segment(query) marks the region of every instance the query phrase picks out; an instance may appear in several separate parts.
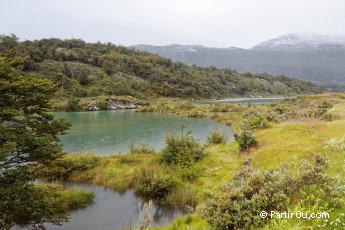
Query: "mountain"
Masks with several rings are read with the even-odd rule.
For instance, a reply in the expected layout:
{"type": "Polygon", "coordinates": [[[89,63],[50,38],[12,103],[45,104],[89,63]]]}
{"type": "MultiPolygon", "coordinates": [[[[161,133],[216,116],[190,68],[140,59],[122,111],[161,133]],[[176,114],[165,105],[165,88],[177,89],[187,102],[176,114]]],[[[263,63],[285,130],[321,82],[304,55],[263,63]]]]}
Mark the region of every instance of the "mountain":
{"type": "Polygon", "coordinates": [[[289,34],[272,39],[261,43],[253,47],[253,49],[260,50],[270,50],[292,52],[300,52],[329,51],[336,51],[339,49],[345,49],[345,37],[340,37],[320,35],[306,34],[289,34]]]}
{"type": "MultiPolygon", "coordinates": [[[[7,49],[15,49],[20,56],[27,56],[28,59],[21,71],[41,75],[58,84],[60,88],[59,97],[91,97],[105,95],[128,95],[138,98],[148,98],[156,96],[190,98],[220,98],[236,96],[281,95],[291,95],[305,93],[315,93],[323,91],[319,87],[310,83],[282,76],[275,77],[268,74],[239,73],[230,69],[218,69],[214,67],[204,67],[190,66],[164,58],[154,54],[138,51],[121,46],[117,46],[110,43],[105,44],[99,43],[88,43],[78,39],[62,40],[53,38],[31,41],[18,42],[16,36],[0,36],[0,50],[3,54],[7,49]]],[[[185,47],[177,46],[177,48],[185,49],[189,52],[195,52],[193,47],[185,47]]],[[[194,47],[198,49],[202,47],[194,47]]]]}
{"type": "Polygon", "coordinates": [[[311,35],[289,34],[272,39],[261,43],[250,49],[232,48],[214,48],[201,46],[181,45],[156,46],[144,45],[138,45],[132,46],[132,48],[157,54],[164,57],[190,65],[207,66],[211,66],[234,69],[240,72],[267,73],[275,75],[283,75],[320,84],[326,84],[345,85],[345,38],[317,35],[311,35]]]}

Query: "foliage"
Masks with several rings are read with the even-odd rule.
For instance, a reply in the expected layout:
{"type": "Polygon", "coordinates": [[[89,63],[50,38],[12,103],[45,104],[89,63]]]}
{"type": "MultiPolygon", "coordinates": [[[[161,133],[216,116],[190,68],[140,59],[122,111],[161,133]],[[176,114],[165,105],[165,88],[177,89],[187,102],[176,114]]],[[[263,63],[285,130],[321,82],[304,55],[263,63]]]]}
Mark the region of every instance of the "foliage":
{"type": "Polygon", "coordinates": [[[162,148],[162,153],[161,162],[168,165],[177,166],[185,166],[187,167],[192,165],[196,162],[200,160],[204,155],[203,148],[195,138],[191,136],[191,132],[184,133],[184,125],[181,125],[181,131],[180,135],[173,133],[167,135],[165,139],[165,145],[163,149],[162,148]]]}
{"type": "Polygon", "coordinates": [[[153,168],[140,168],[136,174],[135,178],[137,187],[136,188],[136,192],[150,198],[155,199],[159,199],[163,198],[170,192],[175,188],[178,182],[174,177],[173,175],[165,175],[161,169],[153,168]]]}
{"type": "Polygon", "coordinates": [[[82,106],[80,105],[80,101],[81,100],[77,99],[73,98],[75,99],[71,99],[67,102],[67,106],[66,110],[68,111],[72,111],[72,112],[76,111],[80,111],[82,110],[82,106]]]}
{"type": "Polygon", "coordinates": [[[58,135],[62,134],[69,126],[70,124],[63,120],[55,120],[53,116],[47,112],[49,100],[55,95],[56,87],[51,82],[36,75],[24,73],[17,70],[24,62],[26,59],[15,57],[15,52],[10,51],[0,56],[0,157],[0,170],[1,190],[0,205],[1,221],[5,226],[10,226],[14,223],[28,218],[32,218],[35,224],[41,221],[57,221],[48,209],[41,208],[42,200],[45,194],[40,193],[37,189],[28,183],[35,179],[36,173],[40,166],[48,163],[60,156],[61,147],[58,143],[58,135]]]}
{"type": "Polygon", "coordinates": [[[265,115],[259,113],[255,113],[247,117],[244,121],[243,128],[246,129],[260,129],[267,128],[271,127],[271,123],[270,123],[265,115]]]}
{"type": "Polygon", "coordinates": [[[242,130],[238,133],[234,133],[234,137],[236,141],[239,145],[241,150],[245,150],[256,144],[256,138],[252,130],[242,130]]]}
{"type": "Polygon", "coordinates": [[[191,185],[183,185],[185,186],[180,186],[176,188],[173,192],[170,193],[165,196],[164,204],[168,205],[175,208],[179,208],[189,206],[194,208],[197,206],[198,202],[198,191],[197,186],[191,185]]]}
{"type": "Polygon", "coordinates": [[[86,193],[81,191],[63,190],[61,186],[38,186],[28,183],[24,180],[19,180],[18,178],[28,177],[26,176],[27,171],[7,170],[0,178],[0,196],[1,200],[0,205],[0,225],[1,229],[8,229],[15,223],[29,225],[33,227],[38,227],[44,222],[51,222],[55,224],[58,224],[67,220],[70,211],[77,208],[84,207],[92,201],[93,197],[93,193],[86,193]]]}
{"type": "Polygon", "coordinates": [[[208,135],[206,143],[209,145],[210,144],[225,144],[227,139],[227,135],[226,137],[225,132],[221,132],[218,128],[214,130],[208,135]]]}
{"type": "Polygon", "coordinates": [[[331,148],[335,150],[336,151],[341,152],[345,152],[345,136],[344,136],[340,138],[332,138],[327,142],[325,147],[327,148],[331,148]]]}
{"type": "Polygon", "coordinates": [[[92,154],[75,154],[74,156],[68,155],[62,157],[50,163],[45,165],[44,169],[39,172],[39,177],[44,177],[50,180],[66,180],[74,173],[80,173],[89,169],[95,168],[100,159],[92,154]]]}
{"type": "Polygon", "coordinates": [[[236,174],[233,181],[224,185],[219,195],[208,203],[207,207],[203,211],[203,215],[212,226],[221,229],[248,229],[261,227],[267,220],[260,217],[260,212],[265,211],[269,213],[272,210],[280,212],[287,211],[287,206],[303,202],[305,207],[312,206],[317,199],[319,207],[328,208],[340,207],[344,204],[341,198],[344,188],[338,186],[335,180],[325,175],[324,172],[328,167],[328,163],[326,159],[318,155],[316,155],[314,164],[304,161],[301,166],[297,178],[292,177],[287,166],[282,166],[273,171],[254,169],[250,167],[242,167],[240,171],[236,174]],[[312,192],[313,198],[308,197],[312,192]]]}
{"type": "MultiPolygon", "coordinates": [[[[90,43],[75,39],[63,40],[53,38],[31,41],[18,42],[18,38],[13,35],[9,36],[1,35],[0,40],[0,51],[12,48],[17,49],[20,55],[29,57],[21,70],[28,73],[39,73],[59,86],[59,93],[56,97],[78,98],[105,95],[129,95],[139,98],[157,96],[187,98],[222,98],[231,96],[268,95],[286,95],[315,92],[321,92],[321,88],[310,83],[284,77],[276,77],[266,74],[244,74],[228,69],[217,69],[213,67],[204,67],[190,66],[151,54],[120,46],[116,46],[112,44],[90,43]],[[278,82],[286,87],[281,87],[278,82]]],[[[190,106],[186,104],[180,106],[190,106]]]]}
{"type": "Polygon", "coordinates": [[[214,230],[205,220],[201,218],[196,215],[185,215],[187,216],[180,217],[173,221],[173,222],[171,225],[163,227],[156,227],[152,229],[156,230],[192,230],[196,229],[205,230],[214,230]]]}
{"type": "Polygon", "coordinates": [[[135,145],[132,143],[131,142],[129,146],[130,150],[130,153],[139,153],[150,154],[155,153],[154,147],[153,149],[149,144],[145,143],[139,145],[135,145]]]}

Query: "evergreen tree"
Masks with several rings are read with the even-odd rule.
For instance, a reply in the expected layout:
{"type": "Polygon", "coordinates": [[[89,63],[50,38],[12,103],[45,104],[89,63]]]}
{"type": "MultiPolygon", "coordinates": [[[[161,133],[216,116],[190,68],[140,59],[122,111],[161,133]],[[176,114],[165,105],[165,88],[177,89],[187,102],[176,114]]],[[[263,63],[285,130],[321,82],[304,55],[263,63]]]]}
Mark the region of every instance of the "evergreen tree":
{"type": "Polygon", "coordinates": [[[15,57],[15,51],[8,51],[0,55],[0,229],[9,229],[14,223],[19,222],[25,223],[28,218],[36,224],[44,219],[54,221],[53,215],[44,204],[43,196],[31,183],[41,166],[61,156],[61,147],[58,142],[58,135],[63,133],[71,125],[63,120],[56,120],[52,115],[48,113],[49,106],[48,102],[53,96],[57,87],[48,80],[32,74],[27,74],[19,70],[26,58],[15,57]]]}

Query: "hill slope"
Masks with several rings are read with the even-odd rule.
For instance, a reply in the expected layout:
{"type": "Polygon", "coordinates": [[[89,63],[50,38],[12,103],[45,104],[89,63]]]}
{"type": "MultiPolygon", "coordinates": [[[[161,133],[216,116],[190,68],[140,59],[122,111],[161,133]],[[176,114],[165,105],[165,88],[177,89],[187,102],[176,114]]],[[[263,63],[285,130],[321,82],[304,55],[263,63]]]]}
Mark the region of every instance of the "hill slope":
{"type": "Polygon", "coordinates": [[[159,96],[190,98],[219,98],[233,96],[268,95],[290,95],[304,93],[321,92],[320,88],[310,83],[289,78],[282,76],[276,77],[266,74],[241,74],[229,69],[206,68],[190,66],[151,54],[111,44],[87,43],[81,40],[73,39],[69,40],[47,39],[32,41],[17,42],[15,36],[2,36],[0,42],[0,52],[10,48],[15,48],[19,54],[31,57],[23,67],[23,71],[38,73],[60,85],[60,95],[81,97],[105,95],[129,95],[140,98],[146,97],[159,96]]]}
{"type": "Polygon", "coordinates": [[[284,75],[295,78],[321,84],[345,84],[345,38],[314,35],[306,35],[290,34],[266,41],[250,49],[228,48],[212,48],[200,46],[185,46],[179,45],[159,46],[139,45],[133,46],[133,48],[157,54],[178,61],[191,65],[225,67],[235,69],[241,72],[266,73],[277,75],[284,75]]]}

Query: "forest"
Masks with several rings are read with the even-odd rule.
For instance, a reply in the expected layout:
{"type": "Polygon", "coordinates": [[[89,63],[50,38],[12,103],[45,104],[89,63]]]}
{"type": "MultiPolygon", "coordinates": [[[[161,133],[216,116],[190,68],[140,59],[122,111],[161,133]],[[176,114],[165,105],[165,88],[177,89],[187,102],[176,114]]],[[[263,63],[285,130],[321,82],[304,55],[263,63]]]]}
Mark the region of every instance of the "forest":
{"type": "Polygon", "coordinates": [[[194,99],[211,98],[220,98],[240,96],[263,96],[290,95],[314,93],[319,93],[323,91],[320,87],[310,83],[282,76],[274,76],[267,74],[240,73],[235,70],[227,69],[218,69],[214,67],[206,67],[188,66],[179,62],[175,62],[157,55],[139,51],[122,46],[117,46],[110,43],[88,43],[79,39],[62,40],[53,38],[30,41],[20,41],[16,35],[0,35],[0,52],[14,49],[18,56],[26,58],[25,64],[21,67],[21,71],[38,74],[58,85],[59,89],[55,97],[59,99],[68,99],[99,96],[103,95],[112,96],[120,96],[127,95],[141,99],[149,99],[153,97],[173,97],[194,99]]]}

